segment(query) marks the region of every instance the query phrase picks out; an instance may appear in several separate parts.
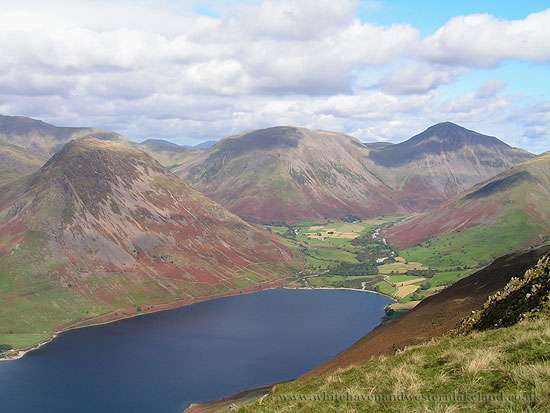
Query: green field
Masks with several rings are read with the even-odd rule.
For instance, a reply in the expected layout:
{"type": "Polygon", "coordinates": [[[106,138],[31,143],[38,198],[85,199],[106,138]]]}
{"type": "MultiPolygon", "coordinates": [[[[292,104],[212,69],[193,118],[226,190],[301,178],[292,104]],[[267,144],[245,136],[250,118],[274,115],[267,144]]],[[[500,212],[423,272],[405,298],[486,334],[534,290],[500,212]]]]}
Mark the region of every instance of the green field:
{"type": "MultiPolygon", "coordinates": [[[[332,221],[323,223],[305,222],[289,225],[262,225],[265,229],[281,236],[285,244],[304,255],[306,266],[304,274],[314,274],[330,270],[335,271],[339,268],[345,268],[346,272],[348,267],[340,267],[341,262],[359,266],[365,259],[372,260],[380,256],[389,256],[387,260],[377,265],[379,275],[347,276],[338,272],[334,274],[327,273],[321,276],[308,278],[308,282],[315,288],[329,287],[334,288],[355,288],[362,289],[364,283],[366,289],[373,290],[392,297],[397,289],[393,284],[418,279],[424,275],[414,271],[426,271],[430,268],[419,260],[409,262],[403,257],[390,255],[391,248],[385,246],[380,238],[374,239],[371,235],[375,229],[386,226],[403,218],[401,215],[352,222],[332,221]],[[385,274],[388,280],[383,280],[385,274]]],[[[443,286],[448,285],[466,274],[466,270],[446,272],[440,270],[423,289],[399,300],[406,303],[418,299],[418,295],[426,296],[435,293],[443,286]]],[[[304,285],[300,283],[292,283],[292,286],[304,285]]],[[[416,285],[423,286],[423,281],[419,281],[416,285]]],[[[414,290],[413,286],[406,290],[414,290]]]]}
{"type": "Polygon", "coordinates": [[[391,284],[386,281],[382,281],[374,285],[375,287],[375,291],[376,291],[389,296],[393,296],[393,294],[396,290],[396,288],[391,284]]]}
{"type": "Polygon", "coordinates": [[[393,275],[388,277],[388,281],[392,283],[397,283],[409,281],[414,279],[419,278],[415,276],[403,275],[393,275]]]}
{"type": "MultiPolygon", "coordinates": [[[[397,293],[398,300],[403,303],[420,300],[434,294],[488,264],[497,257],[513,251],[522,246],[527,246],[535,234],[543,233],[544,229],[529,215],[521,210],[516,210],[490,226],[443,234],[432,240],[398,252],[384,262],[377,265],[379,275],[388,277],[372,283],[368,282],[368,287],[392,297],[397,293]],[[423,277],[427,280],[420,280],[409,287],[402,287],[398,292],[395,284],[423,277]],[[414,285],[419,287],[414,293],[414,285]]],[[[365,260],[372,260],[389,255],[390,250],[386,250],[380,239],[373,239],[371,235],[375,229],[384,227],[403,218],[403,216],[392,216],[352,222],[332,221],[322,223],[308,222],[299,223],[292,226],[264,226],[270,231],[285,237],[285,242],[303,253],[307,264],[305,274],[314,274],[338,267],[339,263],[358,265],[365,260]]],[[[362,286],[352,282],[352,277],[345,281],[329,273],[314,280],[310,279],[310,284],[315,287],[362,286]]]]}

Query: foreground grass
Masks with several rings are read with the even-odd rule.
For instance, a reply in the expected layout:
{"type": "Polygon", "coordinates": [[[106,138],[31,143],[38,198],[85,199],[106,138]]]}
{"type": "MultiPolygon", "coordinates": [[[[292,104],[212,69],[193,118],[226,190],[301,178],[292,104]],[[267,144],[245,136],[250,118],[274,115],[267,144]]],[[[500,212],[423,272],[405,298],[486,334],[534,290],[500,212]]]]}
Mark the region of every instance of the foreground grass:
{"type": "Polygon", "coordinates": [[[515,326],[503,329],[474,333],[467,336],[441,338],[434,343],[409,348],[399,355],[392,357],[379,357],[362,366],[353,368],[331,375],[312,379],[305,382],[294,382],[277,385],[268,396],[250,406],[238,410],[244,412],[289,412],[300,411],[333,412],[337,411],[354,412],[372,411],[385,412],[413,411],[418,412],[468,412],[472,411],[543,412],[550,411],[550,321],[547,315],[540,319],[524,321],[515,326]]]}

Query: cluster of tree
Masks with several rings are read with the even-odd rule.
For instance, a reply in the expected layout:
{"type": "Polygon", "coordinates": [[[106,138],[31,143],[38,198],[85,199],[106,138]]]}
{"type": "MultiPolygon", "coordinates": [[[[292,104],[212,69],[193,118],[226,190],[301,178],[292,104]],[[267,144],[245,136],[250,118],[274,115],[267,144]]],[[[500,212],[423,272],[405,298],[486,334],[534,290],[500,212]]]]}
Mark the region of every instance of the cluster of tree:
{"type": "Polygon", "coordinates": [[[296,234],[293,228],[289,227],[287,227],[287,230],[283,233],[280,235],[286,238],[292,239],[296,240],[296,234]]]}
{"type": "Polygon", "coordinates": [[[432,286],[431,282],[427,281],[423,283],[422,283],[420,287],[422,291],[423,290],[427,290],[431,288],[432,286]]]}
{"type": "Polygon", "coordinates": [[[269,225],[277,227],[284,227],[289,225],[286,222],[282,221],[271,221],[269,225]]]}
{"type": "Polygon", "coordinates": [[[348,214],[341,218],[341,221],[346,222],[353,223],[351,222],[359,221],[360,223],[361,219],[360,218],[354,215],[348,214]]]}
{"type": "Polygon", "coordinates": [[[349,279],[334,281],[330,282],[330,285],[336,288],[348,288],[361,289],[364,283],[367,290],[374,290],[378,288],[373,285],[383,280],[383,276],[370,276],[367,278],[359,278],[349,279]]]}
{"type": "Polygon", "coordinates": [[[436,274],[435,270],[431,269],[415,269],[411,270],[407,270],[406,275],[414,276],[418,277],[431,278],[436,274]]]}
{"type": "Polygon", "coordinates": [[[8,344],[0,344],[0,352],[2,352],[12,350],[12,346],[8,344]]]}
{"type": "Polygon", "coordinates": [[[329,267],[329,274],[333,275],[350,276],[359,276],[378,275],[378,268],[375,264],[364,262],[356,264],[343,262],[340,262],[337,266],[333,267],[329,267]]]}

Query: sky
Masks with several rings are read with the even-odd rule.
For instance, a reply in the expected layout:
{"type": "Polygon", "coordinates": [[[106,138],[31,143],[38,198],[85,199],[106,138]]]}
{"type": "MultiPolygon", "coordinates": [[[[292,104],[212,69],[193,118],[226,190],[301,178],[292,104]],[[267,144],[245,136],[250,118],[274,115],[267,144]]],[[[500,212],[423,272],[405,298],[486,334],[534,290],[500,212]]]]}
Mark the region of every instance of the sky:
{"type": "Polygon", "coordinates": [[[208,0],[204,1],[144,0],[0,1],[0,114],[32,117],[59,126],[90,126],[114,130],[135,141],[153,138],[191,145],[244,131],[279,125],[288,125],[348,133],[364,141],[403,141],[436,123],[450,121],[479,132],[499,137],[509,144],[538,153],[550,150],[550,7],[547,1],[464,1],[272,0],[208,0]]]}

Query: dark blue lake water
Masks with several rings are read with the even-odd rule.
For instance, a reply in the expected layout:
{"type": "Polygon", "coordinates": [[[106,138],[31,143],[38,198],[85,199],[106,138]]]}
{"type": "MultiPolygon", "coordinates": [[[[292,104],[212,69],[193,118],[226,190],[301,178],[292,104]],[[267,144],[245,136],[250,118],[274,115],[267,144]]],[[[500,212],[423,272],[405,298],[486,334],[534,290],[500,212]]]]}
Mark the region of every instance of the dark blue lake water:
{"type": "Polygon", "coordinates": [[[278,289],[214,300],[105,325],[67,332],[48,345],[16,361],[0,363],[0,411],[11,412],[180,412],[192,402],[210,401],[250,388],[294,378],[327,360],[356,341],[380,322],[384,306],[392,301],[379,295],[343,290],[290,290],[278,289]]]}

